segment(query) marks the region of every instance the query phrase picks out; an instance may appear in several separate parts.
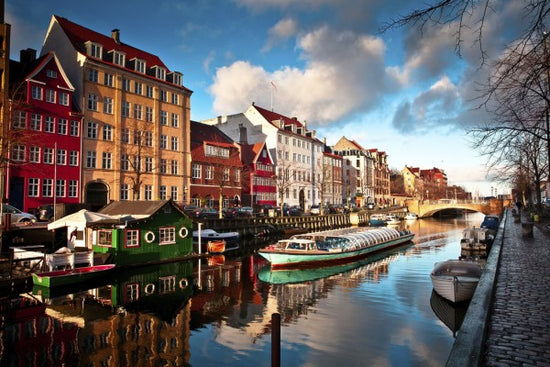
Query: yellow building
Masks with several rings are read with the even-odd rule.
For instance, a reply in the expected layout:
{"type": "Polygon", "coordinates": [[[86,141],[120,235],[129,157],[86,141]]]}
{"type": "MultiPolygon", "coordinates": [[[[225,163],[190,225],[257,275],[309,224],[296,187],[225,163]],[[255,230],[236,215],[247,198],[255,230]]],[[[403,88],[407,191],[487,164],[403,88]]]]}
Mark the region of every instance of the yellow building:
{"type": "Polygon", "coordinates": [[[43,45],[42,54],[55,51],[75,88],[75,103],[83,113],[81,162],[82,166],[81,195],[83,202],[100,206],[114,200],[154,200],[171,198],[182,205],[188,202],[187,193],[189,186],[191,156],[190,151],[190,97],[193,92],[184,87],[181,73],[169,70],[157,56],[122,43],[119,30],[114,29],[109,37],[54,15],[51,20],[43,45]]]}

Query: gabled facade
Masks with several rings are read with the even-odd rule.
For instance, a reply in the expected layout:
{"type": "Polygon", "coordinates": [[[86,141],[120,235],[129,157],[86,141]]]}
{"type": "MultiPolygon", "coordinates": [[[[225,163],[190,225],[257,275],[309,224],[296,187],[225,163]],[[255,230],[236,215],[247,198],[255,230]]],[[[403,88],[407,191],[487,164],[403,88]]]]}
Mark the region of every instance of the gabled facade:
{"type": "Polygon", "coordinates": [[[258,143],[254,144],[245,144],[241,145],[243,161],[242,200],[243,205],[251,206],[262,205],[271,205],[275,206],[277,203],[277,191],[274,162],[265,143],[258,143]]]}
{"type": "Polygon", "coordinates": [[[424,182],[425,190],[426,194],[426,198],[431,199],[435,199],[446,198],[447,196],[446,190],[447,186],[447,177],[443,170],[435,167],[431,169],[422,169],[419,174],[422,178],[424,182]]]}
{"type": "Polygon", "coordinates": [[[361,206],[367,205],[366,203],[375,201],[375,160],[372,153],[353,140],[351,140],[343,136],[333,147],[334,153],[346,159],[349,159],[357,170],[357,175],[356,192],[349,194],[356,199],[356,205],[361,206]]]}
{"type": "Polygon", "coordinates": [[[9,134],[11,142],[10,156],[6,176],[7,187],[6,194],[11,203],[25,211],[31,211],[43,204],[66,203],[80,203],[81,114],[72,104],[74,89],[55,54],[51,52],[36,60],[36,50],[21,51],[20,62],[11,62],[11,75],[13,95],[11,100],[12,114],[9,134]]]}
{"type": "Polygon", "coordinates": [[[403,186],[406,194],[413,197],[421,197],[424,190],[424,185],[423,180],[420,176],[420,169],[417,167],[411,167],[405,166],[401,172],[403,179],[403,186]]]}
{"type": "Polygon", "coordinates": [[[242,193],[242,164],[240,147],[229,137],[214,126],[204,124],[199,122],[191,121],[191,140],[192,172],[190,187],[190,202],[195,205],[221,209],[241,203],[242,193]],[[222,208],[219,208],[219,201],[222,196],[222,208]]]}
{"type": "Polygon", "coordinates": [[[219,117],[202,121],[203,123],[216,126],[235,141],[252,144],[264,141],[276,164],[277,186],[277,206],[285,203],[289,205],[298,205],[304,209],[320,202],[320,194],[315,181],[315,172],[322,171],[323,142],[315,138],[315,131],[308,130],[306,124],[295,118],[286,116],[257,106],[253,103],[244,113],[219,117]]]}
{"type": "Polygon", "coordinates": [[[327,150],[323,154],[323,183],[322,187],[323,195],[322,193],[323,204],[336,205],[341,205],[342,203],[343,180],[342,178],[343,174],[342,167],[343,158],[327,150]]]}
{"type": "Polygon", "coordinates": [[[384,152],[377,149],[370,149],[371,154],[373,155],[374,161],[375,183],[375,201],[380,204],[384,205],[388,205],[391,201],[390,188],[390,171],[387,160],[388,155],[384,152]]]}
{"type": "Polygon", "coordinates": [[[357,192],[358,169],[354,165],[354,161],[348,158],[342,157],[342,203],[348,206],[358,205],[357,204],[355,196],[357,192]]]}
{"type": "Polygon", "coordinates": [[[75,87],[75,103],[83,112],[82,176],[81,185],[83,202],[100,206],[114,200],[151,200],[171,198],[180,204],[187,203],[186,193],[189,186],[191,156],[190,151],[190,90],[184,87],[181,73],[169,70],[157,56],[133,47],[122,42],[119,30],[114,29],[109,37],[54,15],[51,20],[43,45],[42,55],[54,50],[75,87]]]}

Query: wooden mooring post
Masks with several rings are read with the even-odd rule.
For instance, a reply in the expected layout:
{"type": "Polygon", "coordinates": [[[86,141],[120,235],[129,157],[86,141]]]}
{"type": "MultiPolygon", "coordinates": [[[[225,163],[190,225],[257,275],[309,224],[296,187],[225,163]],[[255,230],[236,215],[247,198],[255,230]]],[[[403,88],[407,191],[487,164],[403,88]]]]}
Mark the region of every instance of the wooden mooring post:
{"type": "Polygon", "coordinates": [[[273,313],[271,321],[272,326],[271,357],[271,367],[280,367],[280,345],[281,331],[280,327],[281,317],[279,313],[273,313]]]}

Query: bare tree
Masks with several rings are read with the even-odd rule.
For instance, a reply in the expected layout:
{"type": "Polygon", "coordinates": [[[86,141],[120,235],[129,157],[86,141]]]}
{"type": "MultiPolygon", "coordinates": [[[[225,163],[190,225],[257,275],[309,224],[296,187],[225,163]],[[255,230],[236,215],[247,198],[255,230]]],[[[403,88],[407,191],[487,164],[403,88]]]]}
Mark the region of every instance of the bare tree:
{"type": "Polygon", "coordinates": [[[283,206],[285,197],[289,192],[292,186],[295,181],[293,176],[295,175],[294,165],[288,160],[279,159],[277,163],[277,169],[276,182],[277,190],[279,198],[279,203],[281,210],[281,214],[284,215],[283,210],[283,206]]]}
{"type": "Polygon", "coordinates": [[[231,185],[231,181],[236,181],[236,178],[239,177],[239,181],[234,183],[240,185],[240,171],[237,175],[234,170],[240,170],[241,168],[228,163],[236,160],[240,161],[240,152],[237,147],[222,147],[210,145],[212,152],[208,156],[208,163],[206,166],[206,176],[209,177],[210,182],[217,187],[218,195],[219,219],[223,218],[223,211],[224,190],[231,185]]]}
{"type": "Polygon", "coordinates": [[[160,168],[154,162],[153,138],[154,134],[153,131],[154,127],[152,123],[134,120],[132,126],[132,130],[127,130],[122,133],[128,135],[122,139],[128,144],[122,144],[122,165],[127,167],[125,175],[131,182],[132,200],[139,200],[140,196],[141,188],[144,182],[144,175],[151,174],[160,168]]]}

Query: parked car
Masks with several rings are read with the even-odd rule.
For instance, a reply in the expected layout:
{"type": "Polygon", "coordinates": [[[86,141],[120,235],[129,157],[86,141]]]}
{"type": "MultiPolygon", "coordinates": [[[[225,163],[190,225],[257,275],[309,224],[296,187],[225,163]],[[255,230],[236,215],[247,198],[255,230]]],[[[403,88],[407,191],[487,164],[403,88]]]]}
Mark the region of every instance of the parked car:
{"type": "Polygon", "coordinates": [[[248,217],[253,216],[253,208],[248,206],[246,206],[238,209],[239,216],[243,216],[248,217]]]}
{"type": "Polygon", "coordinates": [[[2,212],[4,216],[4,220],[6,218],[6,214],[10,214],[11,218],[10,223],[24,223],[37,222],[37,217],[29,213],[24,212],[8,204],[2,204],[2,212]]]}
{"type": "Polygon", "coordinates": [[[184,213],[191,218],[198,218],[198,216],[200,213],[200,209],[198,206],[194,205],[185,205],[183,208],[184,213]]]}
{"type": "Polygon", "coordinates": [[[262,216],[269,216],[271,211],[273,216],[280,216],[280,207],[269,204],[261,204],[263,205],[255,206],[255,208],[257,213],[262,216]]]}
{"type": "Polygon", "coordinates": [[[289,209],[289,214],[287,215],[294,216],[302,216],[303,214],[303,209],[299,206],[291,206],[289,209]]]}
{"type": "Polygon", "coordinates": [[[319,215],[320,213],[320,206],[318,205],[311,205],[310,210],[311,211],[309,211],[311,215],[319,215]]]}
{"type": "Polygon", "coordinates": [[[228,208],[225,208],[223,211],[223,217],[226,218],[233,218],[238,216],[239,214],[238,208],[236,207],[232,207],[228,208]]]}
{"type": "Polygon", "coordinates": [[[197,217],[201,219],[206,219],[210,218],[212,219],[219,218],[219,214],[217,210],[212,208],[201,208],[197,217]]]}
{"type": "Polygon", "coordinates": [[[50,221],[54,219],[54,205],[52,204],[46,204],[38,207],[37,210],[38,220],[41,221],[50,221]]]}

